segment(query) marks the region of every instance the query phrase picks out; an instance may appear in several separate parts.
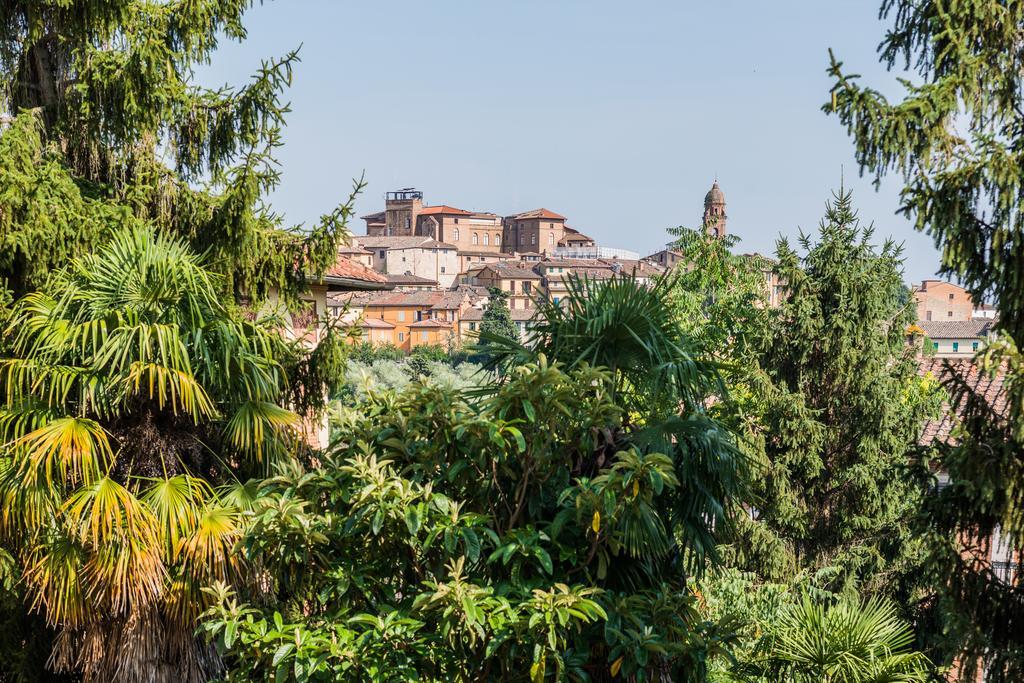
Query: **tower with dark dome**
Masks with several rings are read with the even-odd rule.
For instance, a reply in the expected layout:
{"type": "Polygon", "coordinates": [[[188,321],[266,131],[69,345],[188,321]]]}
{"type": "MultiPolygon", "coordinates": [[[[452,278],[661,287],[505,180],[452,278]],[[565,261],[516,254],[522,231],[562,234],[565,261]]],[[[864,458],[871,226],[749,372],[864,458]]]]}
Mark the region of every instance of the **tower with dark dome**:
{"type": "Polygon", "coordinates": [[[707,193],[704,200],[704,206],[703,223],[707,231],[711,234],[717,237],[723,237],[726,233],[726,228],[727,218],[725,197],[716,179],[712,187],[707,193]]]}

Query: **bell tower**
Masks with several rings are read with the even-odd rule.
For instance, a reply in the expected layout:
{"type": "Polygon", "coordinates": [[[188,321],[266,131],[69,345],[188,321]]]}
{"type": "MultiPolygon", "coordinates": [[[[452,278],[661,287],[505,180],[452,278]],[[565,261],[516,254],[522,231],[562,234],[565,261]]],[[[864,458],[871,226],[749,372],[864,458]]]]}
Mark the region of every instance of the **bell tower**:
{"type": "Polygon", "coordinates": [[[712,187],[705,196],[704,203],[703,224],[708,233],[716,237],[723,237],[726,233],[727,218],[725,197],[716,179],[712,187]]]}

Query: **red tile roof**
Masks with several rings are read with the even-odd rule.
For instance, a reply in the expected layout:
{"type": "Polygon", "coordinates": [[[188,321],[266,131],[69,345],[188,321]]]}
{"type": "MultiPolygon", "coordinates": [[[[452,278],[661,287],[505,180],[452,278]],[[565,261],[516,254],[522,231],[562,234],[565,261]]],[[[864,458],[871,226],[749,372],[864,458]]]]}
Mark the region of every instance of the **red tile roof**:
{"type": "MultiPolygon", "coordinates": [[[[918,372],[923,376],[929,374],[943,384],[954,375],[963,378],[973,391],[982,397],[997,415],[1006,417],[1007,413],[1006,391],[1004,387],[1005,369],[1001,368],[993,374],[981,371],[972,359],[946,359],[931,357],[921,358],[918,372]]],[[[958,417],[948,402],[943,402],[941,417],[926,422],[919,443],[927,446],[935,441],[948,442],[955,440],[953,433],[958,417]]]]}
{"type": "Polygon", "coordinates": [[[452,328],[452,322],[433,319],[425,319],[409,324],[408,328],[426,328],[430,327],[439,328],[452,328]]]}
{"type": "Polygon", "coordinates": [[[387,278],[380,273],[358,262],[347,258],[341,257],[336,260],[335,264],[326,271],[325,275],[333,277],[365,281],[366,282],[387,284],[387,278]]]}
{"type": "Polygon", "coordinates": [[[565,216],[556,213],[545,208],[540,208],[534,210],[521,213],[513,216],[513,219],[523,220],[530,219],[536,219],[565,220],[565,216]]]}
{"type": "Polygon", "coordinates": [[[445,205],[425,207],[419,211],[419,215],[472,215],[471,212],[445,205]]]}
{"type": "Polygon", "coordinates": [[[382,319],[374,318],[361,318],[357,324],[362,328],[387,329],[393,329],[395,325],[382,319]]]}

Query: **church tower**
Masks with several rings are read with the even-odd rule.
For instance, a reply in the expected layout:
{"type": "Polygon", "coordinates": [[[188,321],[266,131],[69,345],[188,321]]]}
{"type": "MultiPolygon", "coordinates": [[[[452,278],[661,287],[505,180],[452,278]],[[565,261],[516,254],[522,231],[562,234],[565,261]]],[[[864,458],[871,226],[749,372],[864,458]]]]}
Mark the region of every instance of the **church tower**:
{"type": "Polygon", "coordinates": [[[725,197],[716,179],[712,187],[705,196],[704,205],[703,223],[705,228],[708,232],[716,237],[723,237],[726,233],[726,228],[727,218],[725,197]]]}

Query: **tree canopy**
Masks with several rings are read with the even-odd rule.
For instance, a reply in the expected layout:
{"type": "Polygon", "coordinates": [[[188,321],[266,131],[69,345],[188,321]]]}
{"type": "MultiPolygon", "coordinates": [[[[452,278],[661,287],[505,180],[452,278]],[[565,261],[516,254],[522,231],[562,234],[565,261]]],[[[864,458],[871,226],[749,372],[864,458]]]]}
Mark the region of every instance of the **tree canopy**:
{"type": "Polygon", "coordinates": [[[931,549],[926,582],[935,593],[941,636],[950,657],[959,655],[965,677],[984,667],[986,680],[998,683],[1024,679],[1024,610],[1018,570],[1015,586],[993,573],[989,560],[992,538],[997,531],[1013,557],[1021,561],[1024,537],[1024,384],[1020,351],[1024,340],[1024,215],[1021,210],[1024,170],[1024,96],[1021,89],[1024,31],[1024,5],[989,0],[973,2],[958,0],[884,0],[880,13],[891,25],[878,48],[881,61],[890,69],[907,68],[918,77],[903,79],[904,92],[895,102],[866,86],[833,55],[829,73],[834,79],[831,100],[822,109],[838,118],[852,136],[861,169],[879,179],[891,173],[904,180],[901,210],[942,249],[942,272],[963,282],[976,302],[992,302],[1000,315],[994,326],[1005,338],[990,345],[979,363],[983,372],[1004,374],[1005,410],[975,392],[972,385],[951,373],[948,387],[954,409],[964,417],[954,442],[937,445],[933,466],[949,474],[950,486],[927,499],[921,527],[931,549]]]}

